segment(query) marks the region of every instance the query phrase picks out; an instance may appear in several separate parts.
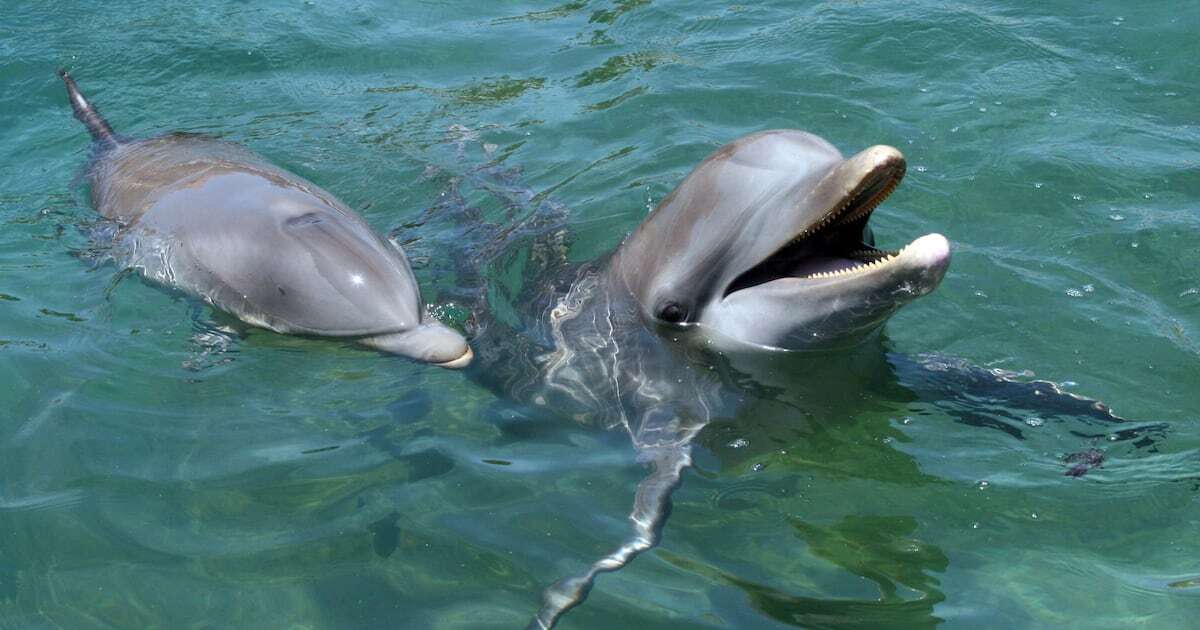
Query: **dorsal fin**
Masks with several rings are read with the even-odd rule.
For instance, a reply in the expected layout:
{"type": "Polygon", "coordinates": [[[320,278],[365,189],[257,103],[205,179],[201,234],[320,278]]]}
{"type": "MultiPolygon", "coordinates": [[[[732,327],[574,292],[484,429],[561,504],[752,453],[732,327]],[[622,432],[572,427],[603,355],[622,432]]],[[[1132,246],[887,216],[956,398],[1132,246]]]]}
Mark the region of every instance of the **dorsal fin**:
{"type": "Polygon", "coordinates": [[[65,69],[61,69],[57,72],[62,78],[66,86],[75,117],[87,127],[96,143],[106,146],[116,145],[119,141],[110,125],[82,94],[74,80],[65,69]]]}

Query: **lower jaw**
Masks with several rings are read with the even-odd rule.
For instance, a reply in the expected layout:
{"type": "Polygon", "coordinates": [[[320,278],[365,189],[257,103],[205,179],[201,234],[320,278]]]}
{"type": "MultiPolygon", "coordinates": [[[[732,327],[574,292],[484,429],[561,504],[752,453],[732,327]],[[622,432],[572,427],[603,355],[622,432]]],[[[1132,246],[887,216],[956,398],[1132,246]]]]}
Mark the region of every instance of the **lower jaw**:
{"type": "Polygon", "coordinates": [[[383,334],[359,338],[356,343],[375,350],[450,369],[460,369],[470,364],[474,356],[473,351],[459,334],[437,322],[423,324],[404,332],[383,334]],[[452,352],[460,352],[458,356],[452,356],[452,352]]]}
{"type": "Polygon", "coordinates": [[[439,363],[434,363],[433,365],[449,369],[461,369],[470,364],[474,356],[472,349],[468,347],[463,355],[456,359],[450,361],[439,363]]]}
{"type": "Polygon", "coordinates": [[[902,265],[910,268],[906,270],[896,269],[897,273],[910,273],[919,278],[937,276],[930,287],[920,294],[926,293],[936,287],[949,263],[950,255],[949,244],[943,235],[933,233],[920,237],[898,251],[868,250],[849,252],[841,256],[815,256],[804,259],[793,271],[793,276],[800,279],[849,278],[902,265]]]}

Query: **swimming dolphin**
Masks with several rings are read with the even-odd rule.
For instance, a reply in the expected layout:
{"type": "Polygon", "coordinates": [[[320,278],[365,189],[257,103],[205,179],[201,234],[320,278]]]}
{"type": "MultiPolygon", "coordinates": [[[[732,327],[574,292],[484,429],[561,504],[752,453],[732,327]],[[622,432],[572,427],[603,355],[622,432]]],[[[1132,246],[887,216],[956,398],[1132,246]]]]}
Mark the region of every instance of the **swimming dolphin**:
{"type": "MultiPolygon", "coordinates": [[[[827,141],[804,131],[774,130],[749,135],[724,146],[705,159],[607,259],[544,274],[551,280],[533,282],[502,305],[506,288],[486,284],[487,272],[479,272],[474,288],[460,289],[464,300],[480,304],[481,323],[471,343],[479,356],[471,375],[520,402],[583,422],[625,431],[652,473],[639,484],[630,518],[634,536],[582,573],[549,587],[531,628],[551,627],[568,610],[583,601],[599,573],[619,569],[656,542],[669,509],[670,496],[691,461],[691,440],[713,419],[734,413],[746,390],[734,386],[739,363],[755,363],[760,356],[847,346],[869,337],[895,310],[938,287],[951,260],[947,239],[929,233],[896,251],[875,248],[869,224],[872,212],[895,189],[905,172],[905,160],[896,148],[873,146],[847,159],[827,141]],[[515,322],[499,313],[517,313],[525,317],[515,322]]],[[[526,225],[504,226],[497,238],[454,260],[507,260],[512,236],[523,231],[542,240],[531,244],[523,275],[540,275],[534,265],[554,259],[551,249],[563,239],[539,216],[526,225]]],[[[515,193],[514,206],[537,197],[515,193]]]]}
{"type": "Polygon", "coordinates": [[[81,93],[68,73],[60,70],[76,117],[87,126],[95,142],[96,155],[89,173],[93,205],[99,213],[121,226],[114,248],[119,265],[139,270],[146,278],[200,298],[250,324],[281,333],[349,338],[364,346],[451,368],[465,367],[474,355],[461,335],[424,314],[417,282],[402,250],[378,236],[361,217],[329,193],[239,145],[202,136],[176,134],[136,141],[118,135],[81,93]]]}

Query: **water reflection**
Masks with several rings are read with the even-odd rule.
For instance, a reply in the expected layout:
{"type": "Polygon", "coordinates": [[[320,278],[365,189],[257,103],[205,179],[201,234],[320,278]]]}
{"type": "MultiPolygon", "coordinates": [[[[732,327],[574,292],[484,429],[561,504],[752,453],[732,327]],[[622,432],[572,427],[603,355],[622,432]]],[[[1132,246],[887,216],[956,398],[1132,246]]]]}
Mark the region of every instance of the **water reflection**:
{"type": "MultiPolygon", "coordinates": [[[[814,556],[872,584],[871,593],[861,593],[862,588],[831,585],[817,590],[833,590],[828,597],[798,595],[758,581],[750,580],[697,559],[662,550],[657,553],[659,557],[687,572],[700,575],[717,584],[724,584],[740,589],[751,607],[777,622],[807,628],[933,628],[944,621],[935,614],[935,607],[945,600],[937,575],[945,572],[950,563],[947,555],[941,548],[917,537],[918,521],[911,516],[869,516],[851,515],[834,524],[823,526],[798,520],[790,522],[797,536],[814,556]],[[857,597],[844,595],[847,591],[860,593],[857,597]]],[[[799,548],[780,552],[785,554],[802,554],[799,548]]]]}

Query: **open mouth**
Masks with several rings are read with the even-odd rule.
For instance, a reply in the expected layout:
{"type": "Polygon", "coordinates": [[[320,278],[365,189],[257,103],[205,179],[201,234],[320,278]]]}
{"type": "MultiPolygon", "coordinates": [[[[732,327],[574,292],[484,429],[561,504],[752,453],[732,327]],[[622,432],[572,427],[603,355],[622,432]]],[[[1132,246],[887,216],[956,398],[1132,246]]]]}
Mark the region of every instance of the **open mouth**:
{"type": "Polygon", "coordinates": [[[888,250],[875,248],[868,224],[872,213],[896,188],[905,174],[906,166],[903,158],[896,151],[871,169],[848,194],[817,221],[765,259],[739,276],[726,290],[726,294],[781,279],[815,280],[860,274],[892,263],[908,249],[888,250]]]}

